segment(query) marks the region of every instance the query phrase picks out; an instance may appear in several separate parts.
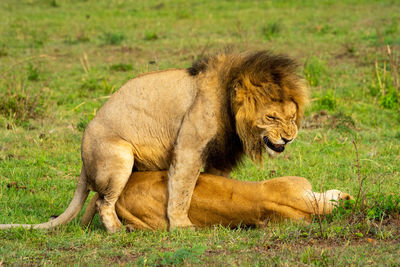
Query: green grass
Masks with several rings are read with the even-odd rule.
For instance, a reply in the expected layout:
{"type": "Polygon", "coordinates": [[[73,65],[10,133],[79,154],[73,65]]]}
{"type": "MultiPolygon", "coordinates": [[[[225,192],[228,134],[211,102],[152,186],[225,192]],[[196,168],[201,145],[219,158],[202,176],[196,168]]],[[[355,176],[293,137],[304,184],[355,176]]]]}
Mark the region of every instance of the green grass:
{"type": "Polygon", "coordinates": [[[0,223],[39,223],[63,211],[71,199],[80,169],[80,142],[84,128],[107,97],[129,79],[146,72],[160,69],[186,67],[199,56],[229,48],[240,50],[268,49],[295,57],[304,67],[302,71],[312,87],[312,102],[306,113],[304,126],[295,142],[276,160],[265,159],[264,168],[258,168],[247,160],[232,174],[235,179],[256,181],[286,175],[307,177],[315,188],[336,188],[362,197],[357,206],[306,225],[290,223],[271,225],[264,229],[242,229],[232,230],[221,227],[193,231],[157,232],[140,231],[108,235],[97,218],[90,228],[82,229],[76,220],[67,226],[49,232],[17,229],[0,231],[0,264],[13,265],[31,264],[66,265],[78,264],[93,265],[123,264],[144,266],[163,265],[242,265],[247,266],[284,265],[399,265],[400,239],[399,207],[400,175],[400,118],[399,97],[395,84],[395,69],[390,63],[386,45],[390,45],[397,57],[400,51],[400,4],[391,0],[293,1],[104,1],[29,0],[19,1],[0,1],[0,138],[0,223]],[[357,144],[359,169],[353,140],[357,144]]]}

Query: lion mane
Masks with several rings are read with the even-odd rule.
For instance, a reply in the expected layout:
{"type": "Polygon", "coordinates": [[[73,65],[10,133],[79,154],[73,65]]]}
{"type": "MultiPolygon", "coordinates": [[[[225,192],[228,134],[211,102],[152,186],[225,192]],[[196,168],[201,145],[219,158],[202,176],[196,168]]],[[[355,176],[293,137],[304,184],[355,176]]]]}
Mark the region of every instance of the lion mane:
{"type": "Polygon", "coordinates": [[[213,82],[212,86],[217,86],[226,90],[219,100],[223,101],[220,106],[227,109],[221,111],[222,117],[220,133],[212,145],[217,145],[223,153],[216,155],[210,152],[210,160],[216,163],[221,169],[234,167],[245,152],[253,161],[261,163],[264,146],[259,137],[260,133],[254,122],[260,108],[266,106],[272,102],[285,103],[292,100],[296,105],[297,110],[296,123],[299,128],[309,99],[309,91],[303,78],[298,75],[298,62],[285,55],[275,55],[266,50],[239,54],[222,54],[205,57],[198,60],[188,70],[189,75],[213,82]]]}

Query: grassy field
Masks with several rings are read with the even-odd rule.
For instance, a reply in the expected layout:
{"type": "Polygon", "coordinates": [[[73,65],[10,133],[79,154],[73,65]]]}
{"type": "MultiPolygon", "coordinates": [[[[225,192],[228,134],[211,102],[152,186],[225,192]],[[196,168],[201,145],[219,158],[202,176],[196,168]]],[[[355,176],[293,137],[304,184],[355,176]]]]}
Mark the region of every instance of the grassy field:
{"type": "Polygon", "coordinates": [[[232,174],[235,179],[260,180],[287,175],[307,177],[315,188],[336,188],[360,197],[348,210],[341,209],[334,215],[307,225],[288,223],[270,226],[264,229],[242,229],[232,230],[221,227],[192,231],[185,230],[107,234],[98,219],[87,229],[80,228],[78,219],[64,227],[49,231],[14,229],[0,232],[0,265],[44,264],[49,265],[98,265],[121,264],[145,266],[162,265],[258,266],[273,265],[316,265],[321,266],[344,265],[400,265],[400,103],[399,99],[400,4],[394,0],[368,1],[345,0],[341,1],[232,1],[90,0],[1,0],[0,8],[0,223],[39,223],[63,211],[71,199],[80,169],[80,142],[84,128],[107,97],[125,82],[139,74],[154,70],[189,66],[197,57],[229,48],[240,51],[262,49],[288,54],[302,63],[302,70],[312,89],[312,101],[299,136],[278,159],[266,159],[264,168],[260,168],[247,161],[232,174]]]}

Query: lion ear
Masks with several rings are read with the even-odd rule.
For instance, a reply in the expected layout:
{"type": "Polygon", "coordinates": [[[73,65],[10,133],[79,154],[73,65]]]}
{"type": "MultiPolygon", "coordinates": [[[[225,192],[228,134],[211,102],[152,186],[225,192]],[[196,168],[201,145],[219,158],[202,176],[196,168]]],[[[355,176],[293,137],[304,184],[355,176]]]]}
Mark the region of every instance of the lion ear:
{"type": "Polygon", "coordinates": [[[237,80],[233,86],[235,91],[235,97],[237,102],[242,103],[245,101],[246,95],[246,91],[243,87],[242,82],[241,80],[237,80]]]}
{"type": "Polygon", "coordinates": [[[240,78],[235,81],[234,86],[235,94],[234,101],[246,110],[246,114],[251,116],[251,118],[254,118],[256,109],[256,101],[254,93],[251,89],[251,86],[249,85],[249,81],[243,78],[240,78]]]}

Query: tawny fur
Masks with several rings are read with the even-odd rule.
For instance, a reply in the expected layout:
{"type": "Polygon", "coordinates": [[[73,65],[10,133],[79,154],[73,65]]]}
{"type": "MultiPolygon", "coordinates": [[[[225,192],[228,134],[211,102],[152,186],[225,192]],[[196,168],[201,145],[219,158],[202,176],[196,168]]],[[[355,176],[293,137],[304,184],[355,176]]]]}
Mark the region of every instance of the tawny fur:
{"type": "MultiPolygon", "coordinates": [[[[344,199],[351,199],[351,195],[335,190],[330,190],[324,193],[313,192],[311,185],[305,178],[287,176],[259,182],[244,182],[204,173],[199,176],[194,192],[189,211],[189,217],[192,223],[200,228],[218,224],[231,227],[244,226],[261,226],[269,222],[274,222],[284,219],[288,219],[309,221],[314,214],[330,214],[338,201],[344,199]]],[[[116,210],[119,217],[126,224],[129,229],[166,229],[168,225],[167,212],[167,172],[135,172],[131,177],[116,204],[116,210]]],[[[82,224],[86,226],[90,223],[96,211],[94,203],[97,198],[96,194],[88,206],[82,219],[82,224]]]]}
{"type": "MultiPolygon", "coordinates": [[[[67,223],[80,211],[90,189],[100,194],[98,202],[100,218],[109,232],[117,231],[121,225],[115,211],[115,204],[133,170],[149,171],[154,170],[168,170],[168,189],[169,195],[167,212],[171,228],[189,226],[193,225],[188,217],[188,211],[194,187],[201,168],[205,167],[206,171],[229,176],[230,171],[246,154],[259,163],[265,150],[272,156],[284,150],[284,145],[296,137],[307,99],[307,90],[301,77],[297,75],[295,62],[286,56],[272,54],[266,51],[237,54],[222,54],[201,60],[188,69],[174,69],[145,74],[129,81],[113,94],[88,125],[84,133],[82,144],[82,158],[83,164],[78,186],[70,205],[62,215],[53,221],[39,225],[22,225],[23,227],[48,228],[67,223]]],[[[21,225],[0,225],[0,229],[19,226],[21,225]]]]}

